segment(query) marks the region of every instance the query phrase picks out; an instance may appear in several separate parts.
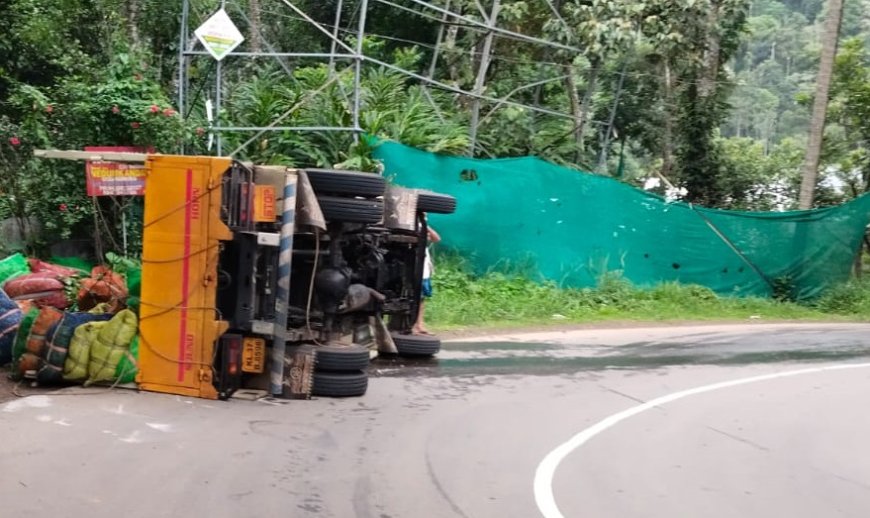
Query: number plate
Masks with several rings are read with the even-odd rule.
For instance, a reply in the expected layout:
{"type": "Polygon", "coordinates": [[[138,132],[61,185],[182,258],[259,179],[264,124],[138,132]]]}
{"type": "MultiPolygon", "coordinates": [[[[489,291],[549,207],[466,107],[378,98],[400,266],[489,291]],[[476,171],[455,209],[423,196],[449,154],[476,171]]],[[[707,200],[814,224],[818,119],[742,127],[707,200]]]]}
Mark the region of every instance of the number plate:
{"type": "Polygon", "coordinates": [[[242,371],[248,373],[263,373],[265,365],[265,340],[261,338],[246,337],[243,341],[242,360],[242,371]]]}

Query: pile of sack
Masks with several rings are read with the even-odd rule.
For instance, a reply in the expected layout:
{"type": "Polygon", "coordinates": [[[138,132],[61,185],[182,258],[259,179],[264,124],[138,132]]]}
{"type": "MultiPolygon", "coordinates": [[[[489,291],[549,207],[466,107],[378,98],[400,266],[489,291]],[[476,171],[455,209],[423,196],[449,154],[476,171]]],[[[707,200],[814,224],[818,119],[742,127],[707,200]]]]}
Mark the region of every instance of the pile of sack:
{"type": "MultiPolygon", "coordinates": [[[[106,266],[97,266],[88,271],[52,264],[16,254],[0,261],[0,366],[12,362],[11,378],[16,379],[35,379],[40,383],[81,382],[88,384],[100,382],[133,382],[137,371],[138,344],[136,339],[138,326],[136,313],[127,307],[129,292],[127,278],[106,266]]],[[[135,277],[138,292],[138,271],[126,277],[135,277]]]]}

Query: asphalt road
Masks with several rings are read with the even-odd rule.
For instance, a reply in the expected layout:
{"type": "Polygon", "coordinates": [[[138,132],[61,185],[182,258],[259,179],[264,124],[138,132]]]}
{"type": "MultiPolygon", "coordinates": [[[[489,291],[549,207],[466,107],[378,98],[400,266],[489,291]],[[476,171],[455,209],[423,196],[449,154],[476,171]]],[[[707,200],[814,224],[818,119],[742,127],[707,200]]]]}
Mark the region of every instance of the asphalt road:
{"type": "Polygon", "coordinates": [[[259,516],[394,518],[405,517],[772,517],[867,516],[870,502],[870,324],[768,326],[768,325],[599,330],[488,337],[472,342],[448,343],[438,360],[426,362],[375,361],[368,395],[363,398],[285,402],[217,402],[118,390],[74,390],[13,400],[0,406],[0,506],[3,516],[112,518],[205,516],[217,518],[259,516]]]}

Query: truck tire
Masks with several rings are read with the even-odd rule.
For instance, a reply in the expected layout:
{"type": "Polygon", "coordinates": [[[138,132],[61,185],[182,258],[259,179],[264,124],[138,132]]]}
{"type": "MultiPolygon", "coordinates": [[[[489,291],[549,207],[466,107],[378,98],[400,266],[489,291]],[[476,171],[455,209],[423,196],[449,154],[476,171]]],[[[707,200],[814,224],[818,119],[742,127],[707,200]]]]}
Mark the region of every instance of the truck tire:
{"type": "Polygon", "coordinates": [[[368,382],[368,375],[362,371],[338,373],[319,372],[315,371],[313,377],[312,395],[323,397],[355,397],[364,395],[367,390],[368,382]]]}
{"type": "Polygon", "coordinates": [[[432,192],[418,192],[417,205],[417,210],[421,212],[441,214],[451,214],[455,212],[456,206],[456,200],[453,196],[432,192]]]}
{"type": "Polygon", "coordinates": [[[331,196],[319,196],[318,199],[319,204],[325,218],[328,222],[336,222],[371,224],[376,224],[382,221],[384,212],[384,205],[382,200],[346,198],[331,196]]]}
{"type": "Polygon", "coordinates": [[[378,197],[384,194],[386,186],[386,181],[382,176],[372,173],[357,172],[322,169],[305,169],[306,173],[316,194],[335,195],[346,195],[364,197],[378,197]]]}
{"type": "Polygon", "coordinates": [[[315,348],[315,355],[316,360],[315,367],[317,371],[342,372],[355,372],[363,370],[367,368],[370,361],[369,350],[365,347],[358,345],[340,346],[342,345],[322,345],[315,348]]]}
{"type": "Polygon", "coordinates": [[[403,334],[393,332],[392,337],[400,356],[413,357],[429,357],[433,356],[439,352],[441,347],[441,341],[438,337],[431,335],[423,335],[403,334]]]}

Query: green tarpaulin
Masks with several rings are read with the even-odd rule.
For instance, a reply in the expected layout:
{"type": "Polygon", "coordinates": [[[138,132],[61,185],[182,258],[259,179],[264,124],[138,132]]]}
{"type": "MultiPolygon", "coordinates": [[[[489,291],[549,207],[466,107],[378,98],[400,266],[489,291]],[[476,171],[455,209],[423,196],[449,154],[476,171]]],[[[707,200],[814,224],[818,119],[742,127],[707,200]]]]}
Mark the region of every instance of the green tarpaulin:
{"type": "Polygon", "coordinates": [[[519,265],[536,270],[543,277],[571,287],[593,287],[603,274],[617,272],[641,287],[670,280],[707,286],[721,294],[770,296],[776,286],[787,289],[797,299],[813,298],[832,285],[847,280],[870,213],[870,198],[866,195],[841,206],[810,211],[770,213],[711,210],[667,200],[610,178],[575,171],[534,158],[483,160],[435,155],[391,142],[382,142],[374,153],[385,165],[385,175],[401,185],[434,190],[456,196],[458,205],[455,215],[430,215],[430,220],[448,246],[468,256],[478,271],[519,265]]]}

